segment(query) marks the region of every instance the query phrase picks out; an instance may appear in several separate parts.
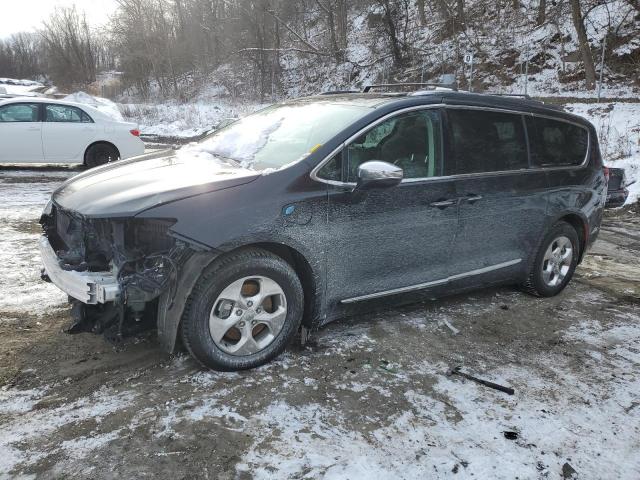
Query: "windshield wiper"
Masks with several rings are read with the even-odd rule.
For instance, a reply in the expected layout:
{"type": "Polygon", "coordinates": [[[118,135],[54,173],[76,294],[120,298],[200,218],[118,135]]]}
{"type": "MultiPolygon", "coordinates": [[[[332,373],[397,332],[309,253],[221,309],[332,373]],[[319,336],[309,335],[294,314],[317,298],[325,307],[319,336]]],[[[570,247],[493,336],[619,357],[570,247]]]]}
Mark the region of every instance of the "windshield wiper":
{"type": "Polygon", "coordinates": [[[217,153],[212,153],[213,156],[229,161],[236,166],[239,167],[243,168],[242,163],[237,160],[230,157],[228,157],[221,155],[217,153]]]}

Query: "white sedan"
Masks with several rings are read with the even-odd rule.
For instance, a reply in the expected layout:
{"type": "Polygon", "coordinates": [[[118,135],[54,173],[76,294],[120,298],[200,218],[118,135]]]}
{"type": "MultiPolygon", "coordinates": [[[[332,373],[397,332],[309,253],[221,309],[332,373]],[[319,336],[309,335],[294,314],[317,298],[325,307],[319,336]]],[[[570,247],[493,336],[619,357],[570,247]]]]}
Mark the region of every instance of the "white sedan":
{"type": "Polygon", "coordinates": [[[89,167],[142,154],[145,148],[139,137],[139,132],[137,124],[118,121],[96,109],[87,105],[44,98],[23,97],[4,100],[0,99],[0,163],[82,163],[89,167]]]}

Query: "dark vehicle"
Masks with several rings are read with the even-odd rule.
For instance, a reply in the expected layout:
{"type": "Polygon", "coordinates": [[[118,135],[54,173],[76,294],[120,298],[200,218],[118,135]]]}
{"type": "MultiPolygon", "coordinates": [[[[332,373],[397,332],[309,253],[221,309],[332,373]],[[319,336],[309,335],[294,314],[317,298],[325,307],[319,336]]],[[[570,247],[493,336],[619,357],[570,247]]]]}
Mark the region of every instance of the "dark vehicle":
{"type": "Polygon", "coordinates": [[[623,206],[627,199],[629,192],[627,188],[625,173],[624,169],[607,167],[608,175],[608,187],[605,208],[617,208],[623,206]]]}
{"type": "Polygon", "coordinates": [[[113,324],[121,330],[149,318],[156,323],[160,343],[171,352],[179,339],[200,363],[215,369],[232,370],[256,367],[277,356],[298,332],[304,335],[334,319],[395,302],[409,302],[491,285],[516,283],[532,294],[546,297],[558,294],[569,282],[579,261],[598,234],[605,200],[606,184],[595,128],[584,119],[530,100],[447,91],[426,91],[409,94],[350,93],[303,98],[267,108],[215,132],[197,144],[178,151],[144,156],[95,168],[65,182],[54,194],[41,219],[45,234],[40,242],[46,277],[70,295],[79,328],[99,331],[113,324]]]}

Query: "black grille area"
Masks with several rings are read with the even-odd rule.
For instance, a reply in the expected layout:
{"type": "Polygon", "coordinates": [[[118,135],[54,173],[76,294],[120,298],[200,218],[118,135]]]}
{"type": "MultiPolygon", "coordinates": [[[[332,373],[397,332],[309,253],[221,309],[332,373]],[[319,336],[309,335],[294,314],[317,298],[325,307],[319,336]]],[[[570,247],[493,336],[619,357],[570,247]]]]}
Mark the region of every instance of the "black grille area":
{"type": "Polygon", "coordinates": [[[119,270],[122,265],[128,264],[129,268],[147,257],[168,254],[175,246],[175,239],[168,235],[168,230],[176,221],[157,219],[125,219],[121,218],[107,219],[87,219],[76,213],[67,211],[54,206],[50,214],[42,216],[41,223],[51,245],[58,255],[62,267],[71,270],[105,271],[110,269],[113,262],[119,270]]]}

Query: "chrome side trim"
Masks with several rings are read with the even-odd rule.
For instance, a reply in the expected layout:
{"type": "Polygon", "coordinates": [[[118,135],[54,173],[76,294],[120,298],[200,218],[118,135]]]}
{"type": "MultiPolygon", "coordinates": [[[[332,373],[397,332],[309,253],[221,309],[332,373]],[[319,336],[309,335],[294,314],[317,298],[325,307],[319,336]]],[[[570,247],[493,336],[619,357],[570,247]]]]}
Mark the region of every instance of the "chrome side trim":
{"type": "MultiPolygon", "coordinates": [[[[343,182],[321,178],[317,176],[318,171],[338,153],[350,143],[367,131],[390,118],[405,113],[413,111],[433,108],[460,109],[491,111],[520,115],[524,117],[539,117],[571,124],[586,130],[588,142],[584,161],[579,165],[571,165],[552,167],[532,167],[525,169],[503,171],[483,172],[434,177],[409,178],[403,179],[401,183],[428,182],[449,179],[482,177],[491,176],[501,176],[510,174],[531,173],[537,173],[542,171],[575,170],[583,168],[587,165],[592,144],[591,134],[588,128],[581,124],[570,120],[547,115],[500,108],[462,105],[455,105],[441,103],[409,107],[392,112],[378,119],[360,130],[337,147],[313,168],[310,174],[311,179],[322,183],[349,188],[356,187],[356,182],[343,182]]],[[[526,137],[528,146],[530,141],[527,133],[526,137]]]]}
{"type": "Polygon", "coordinates": [[[515,265],[520,263],[523,260],[519,258],[514,260],[474,270],[463,273],[450,276],[446,278],[414,285],[364,295],[345,299],[340,301],[341,304],[349,304],[361,301],[393,295],[397,294],[410,292],[427,288],[446,284],[464,278],[482,274],[515,265]]]}

